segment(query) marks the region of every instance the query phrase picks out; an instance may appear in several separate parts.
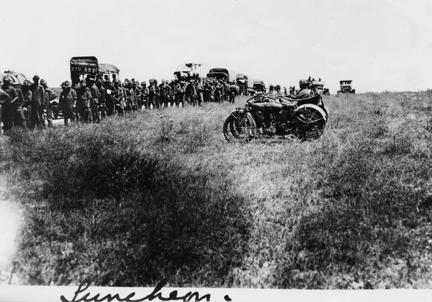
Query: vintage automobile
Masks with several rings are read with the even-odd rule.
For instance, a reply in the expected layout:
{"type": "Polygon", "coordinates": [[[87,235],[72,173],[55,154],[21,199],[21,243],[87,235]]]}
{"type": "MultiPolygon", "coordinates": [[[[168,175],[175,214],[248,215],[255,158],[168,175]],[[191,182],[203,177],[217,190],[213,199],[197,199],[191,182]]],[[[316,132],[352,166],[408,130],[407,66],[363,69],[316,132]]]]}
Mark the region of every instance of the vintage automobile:
{"type": "Polygon", "coordinates": [[[339,94],[344,93],[348,93],[355,94],[355,89],[352,89],[352,88],[351,84],[352,80],[341,80],[340,83],[340,90],[336,93],[339,94]]]}
{"type": "Polygon", "coordinates": [[[119,79],[119,74],[120,70],[115,66],[111,64],[99,64],[97,58],[93,56],[81,56],[79,57],[72,57],[70,61],[70,65],[71,79],[73,84],[77,83],[81,80],[86,78],[87,75],[94,77],[109,75],[110,80],[119,79]]]}

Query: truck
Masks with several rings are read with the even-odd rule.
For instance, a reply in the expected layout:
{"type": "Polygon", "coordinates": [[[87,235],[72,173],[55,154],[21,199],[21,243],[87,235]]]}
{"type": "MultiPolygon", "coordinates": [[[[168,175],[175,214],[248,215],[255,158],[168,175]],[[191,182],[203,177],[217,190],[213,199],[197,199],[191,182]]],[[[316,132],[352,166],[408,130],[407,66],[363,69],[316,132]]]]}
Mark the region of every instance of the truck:
{"type": "Polygon", "coordinates": [[[352,80],[341,80],[340,83],[340,90],[336,92],[338,93],[336,94],[340,94],[347,93],[355,94],[355,89],[352,89],[352,88],[351,84],[352,80]]]}
{"type": "Polygon", "coordinates": [[[232,83],[236,83],[236,75],[233,71],[229,71],[227,68],[211,68],[207,74],[207,78],[211,78],[220,80],[224,80],[226,82],[232,83]]]}
{"type": "Polygon", "coordinates": [[[71,79],[73,85],[78,83],[83,80],[88,76],[94,77],[94,78],[107,76],[112,81],[119,80],[119,74],[120,70],[115,66],[111,64],[107,64],[99,63],[97,58],[93,56],[81,56],[77,57],[72,57],[70,61],[70,65],[71,79]]]}

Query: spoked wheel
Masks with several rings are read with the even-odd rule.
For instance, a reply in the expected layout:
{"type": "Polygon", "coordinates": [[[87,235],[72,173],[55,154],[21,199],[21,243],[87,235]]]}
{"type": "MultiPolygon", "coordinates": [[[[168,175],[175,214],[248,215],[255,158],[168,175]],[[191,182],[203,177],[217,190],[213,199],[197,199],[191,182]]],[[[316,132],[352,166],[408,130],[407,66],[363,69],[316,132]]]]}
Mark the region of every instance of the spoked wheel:
{"type": "Polygon", "coordinates": [[[237,111],[229,115],[225,121],[223,127],[223,132],[226,140],[230,142],[234,141],[247,142],[251,140],[255,136],[256,132],[256,124],[253,118],[248,114],[241,113],[237,111]]]}
{"type": "Polygon", "coordinates": [[[306,105],[298,108],[294,114],[294,118],[297,124],[296,131],[296,135],[300,140],[307,141],[317,139],[323,134],[326,124],[326,114],[322,109],[317,106],[306,105]]]}

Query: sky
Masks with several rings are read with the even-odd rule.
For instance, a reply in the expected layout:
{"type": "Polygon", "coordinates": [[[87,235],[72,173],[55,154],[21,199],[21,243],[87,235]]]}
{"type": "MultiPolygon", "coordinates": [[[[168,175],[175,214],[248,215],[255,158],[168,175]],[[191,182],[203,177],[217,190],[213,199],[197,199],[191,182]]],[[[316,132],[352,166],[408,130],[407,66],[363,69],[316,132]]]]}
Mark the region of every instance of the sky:
{"type": "Polygon", "coordinates": [[[156,0],[84,0],[28,0],[12,1],[1,1],[0,26],[1,45],[0,50],[0,71],[10,69],[21,72],[30,77],[37,73],[53,87],[59,86],[62,81],[70,79],[69,61],[72,56],[95,55],[101,63],[111,63],[120,68],[120,78],[134,78],[142,81],[150,78],[171,79],[178,66],[186,62],[202,63],[207,67],[226,67],[234,72],[246,74],[252,79],[262,79],[268,84],[279,84],[283,86],[298,85],[298,81],[309,76],[322,79],[331,92],[336,92],[340,79],[351,79],[353,87],[359,92],[374,91],[412,91],[432,88],[432,0],[308,0],[297,1],[279,0],[156,0]]]}

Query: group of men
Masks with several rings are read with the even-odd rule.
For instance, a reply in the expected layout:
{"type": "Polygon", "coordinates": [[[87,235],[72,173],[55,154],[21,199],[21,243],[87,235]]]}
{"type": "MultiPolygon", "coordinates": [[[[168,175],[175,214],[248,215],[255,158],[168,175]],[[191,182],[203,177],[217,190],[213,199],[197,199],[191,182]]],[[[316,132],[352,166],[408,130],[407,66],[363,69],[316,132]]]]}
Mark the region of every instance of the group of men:
{"type": "Polygon", "coordinates": [[[174,80],[170,81],[162,80],[160,84],[156,79],[151,79],[148,84],[144,81],[140,83],[134,79],[121,81],[114,74],[111,80],[108,75],[95,77],[88,76],[73,84],[68,81],[62,82],[61,87],[62,91],[58,96],[49,88],[47,82],[36,75],[33,78],[33,83],[26,80],[18,87],[12,84],[10,78],[4,77],[0,85],[0,121],[3,125],[3,130],[6,131],[16,126],[34,129],[41,129],[52,126],[53,112],[50,102],[59,97],[59,107],[61,111],[66,125],[71,121],[90,122],[99,122],[102,118],[117,114],[122,116],[125,112],[146,109],[157,109],[174,106],[183,107],[185,103],[195,106],[208,102],[234,102],[235,97],[238,93],[238,86],[233,83],[229,83],[222,79],[206,79],[201,81],[197,79],[174,80]]]}
{"type": "Polygon", "coordinates": [[[238,93],[238,87],[233,83],[228,83],[223,80],[211,79],[207,79],[200,81],[199,79],[177,80],[168,81],[163,79],[159,85],[157,79],[150,79],[148,84],[144,81],[140,83],[134,79],[130,80],[126,79],[122,82],[114,76],[112,80],[106,74],[104,77],[100,76],[96,79],[88,76],[72,86],[67,80],[61,84],[62,92],[59,98],[60,105],[66,124],[71,120],[87,122],[98,122],[104,117],[116,114],[121,115],[129,111],[133,111],[145,109],[159,109],[173,106],[182,107],[187,103],[193,106],[212,101],[217,102],[224,102],[222,101],[234,102],[235,97],[238,93]]]}
{"type": "Polygon", "coordinates": [[[4,77],[0,86],[0,121],[3,125],[3,130],[7,131],[8,130],[15,126],[24,127],[32,129],[36,128],[41,129],[46,127],[46,121],[50,127],[52,124],[52,116],[49,104],[51,100],[55,99],[57,96],[48,86],[47,82],[36,75],[33,78],[33,83],[27,80],[24,81],[20,88],[16,88],[13,86],[9,77],[4,77]]]}
{"type": "MultiPolygon", "coordinates": [[[[230,83],[223,79],[208,78],[200,80],[195,78],[167,81],[163,79],[159,85],[156,79],[149,80],[149,85],[145,81],[140,83],[134,79],[121,81],[114,74],[111,80],[108,75],[96,77],[88,76],[72,84],[67,80],[60,85],[62,90],[59,96],[59,106],[64,119],[64,124],[68,125],[70,121],[89,122],[99,122],[104,117],[114,115],[122,115],[126,112],[147,109],[157,109],[176,106],[183,107],[187,103],[194,106],[209,102],[221,102],[226,101],[233,103],[239,93],[239,87],[234,83],[230,83]]],[[[41,129],[52,126],[53,112],[50,102],[58,97],[49,87],[46,81],[35,75],[32,83],[26,80],[19,88],[15,88],[8,77],[4,78],[0,88],[0,114],[3,130],[7,131],[14,126],[24,127],[32,129],[41,129]]],[[[310,81],[306,80],[300,80],[300,91],[295,95],[289,95],[293,98],[302,98],[310,96],[311,92],[308,86],[310,81]]],[[[268,93],[282,95],[280,85],[270,85],[268,93]]],[[[283,94],[287,95],[285,87],[283,94]]]]}

